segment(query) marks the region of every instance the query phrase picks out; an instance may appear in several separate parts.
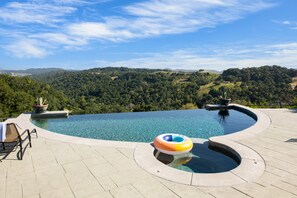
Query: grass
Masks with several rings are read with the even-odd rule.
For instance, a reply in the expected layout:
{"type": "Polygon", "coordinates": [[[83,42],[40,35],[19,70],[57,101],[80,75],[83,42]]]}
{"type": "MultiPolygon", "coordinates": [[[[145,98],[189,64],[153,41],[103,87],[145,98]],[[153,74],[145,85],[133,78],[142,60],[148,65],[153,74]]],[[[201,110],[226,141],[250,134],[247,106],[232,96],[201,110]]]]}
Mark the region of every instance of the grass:
{"type": "Polygon", "coordinates": [[[293,90],[297,85],[297,77],[293,77],[295,78],[292,78],[292,81],[291,86],[293,90]]]}
{"type": "Polygon", "coordinates": [[[221,83],[218,85],[216,85],[212,82],[210,83],[200,87],[199,92],[199,93],[204,94],[205,94],[209,93],[210,89],[214,89],[217,90],[221,87],[231,88],[238,87],[240,86],[242,82],[230,83],[232,82],[225,82],[221,83]]]}
{"type": "Polygon", "coordinates": [[[183,110],[196,109],[198,108],[196,104],[190,103],[186,103],[188,104],[182,105],[183,106],[179,109],[183,110]]]}

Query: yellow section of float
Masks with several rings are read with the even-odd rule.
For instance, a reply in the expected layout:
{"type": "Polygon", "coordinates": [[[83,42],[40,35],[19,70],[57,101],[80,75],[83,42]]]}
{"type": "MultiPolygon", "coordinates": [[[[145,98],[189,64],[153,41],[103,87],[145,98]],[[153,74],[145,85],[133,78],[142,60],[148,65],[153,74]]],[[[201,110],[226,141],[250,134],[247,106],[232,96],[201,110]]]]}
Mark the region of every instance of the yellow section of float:
{"type": "Polygon", "coordinates": [[[167,134],[162,134],[156,137],[153,144],[157,150],[163,153],[172,155],[181,154],[187,153],[191,151],[193,147],[193,143],[191,139],[186,136],[178,134],[169,133],[167,134]]]}

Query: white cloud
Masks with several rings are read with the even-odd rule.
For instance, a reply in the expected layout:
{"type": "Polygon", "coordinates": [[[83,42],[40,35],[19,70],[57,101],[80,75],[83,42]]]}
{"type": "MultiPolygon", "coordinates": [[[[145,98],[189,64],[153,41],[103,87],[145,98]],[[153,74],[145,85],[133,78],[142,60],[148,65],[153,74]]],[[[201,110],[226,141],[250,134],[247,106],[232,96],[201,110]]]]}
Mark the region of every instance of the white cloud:
{"type": "Polygon", "coordinates": [[[30,38],[39,39],[40,39],[48,43],[65,46],[77,46],[86,45],[87,43],[88,42],[84,39],[82,39],[75,37],[71,37],[61,33],[43,33],[41,34],[37,34],[29,35],[30,38]]]}
{"type": "Polygon", "coordinates": [[[122,29],[113,29],[113,27],[103,23],[95,23],[88,22],[84,23],[81,23],[69,25],[67,28],[68,34],[76,36],[80,38],[90,39],[94,38],[103,39],[114,41],[117,41],[133,37],[132,33],[126,30],[122,29]]]}
{"type": "Polygon", "coordinates": [[[274,20],[272,21],[280,25],[285,26],[290,28],[288,29],[296,30],[297,28],[297,21],[282,20],[274,20]]]}
{"type": "MultiPolygon", "coordinates": [[[[97,28],[95,27],[95,23],[93,23],[93,34],[97,34],[98,37],[102,39],[113,40],[114,36],[106,31],[109,30],[116,31],[120,38],[114,40],[124,40],[134,38],[156,36],[166,34],[177,34],[187,32],[192,32],[202,28],[215,26],[223,23],[227,23],[241,18],[245,15],[263,9],[273,6],[274,5],[258,0],[249,1],[241,0],[224,0],[226,1],[216,0],[212,1],[200,0],[151,0],[145,2],[132,4],[123,8],[127,16],[126,18],[112,17],[105,17],[103,22],[97,24],[97,28]]],[[[82,22],[80,25],[82,31],[89,32],[90,27],[87,22],[85,26],[82,22]]]]}
{"type": "Polygon", "coordinates": [[[286,43],[271,45],[270,47],[277,49],[297,49],[297,42],[293,42],[291,43],[286,43]]]}
{"type": "Polygon", "coordinates": [[[64,16],[68,14],[72,13],[76,10],[74,7],[64,6],[60,6],[48,4],[41,4],[34,2],[18,3],[20,2],[13,2],[8,4],[4,7],[0,8],[0,19],[5,22],[12,23],[34,23],[47,25],[56,24],[56,23],[64,21],[64,16]]]}
{"type": "Polygon", "coordinates": [[[120,8],[121,14],[117,16],[106,16],[84,21],[84,19],[74,18],[70,17],[78,10],[82,11],[87,8],[86,4],[99,3],[105,2],[107,0],[47,0],[30,0],[22,3],[18,2],[9,3],[0,8],[0,23],[11,26],[11,32],[14,27],[23,37],[33,38],[49,47],[42,50],[51,50],[57,48],[69,48],[88,45],[93,40],[105,40],[115,42],[131,41],[131,39],[153,37],[164,35],[194,32],[200,29],[210,27],[214,27],[222,24],[229,23],[244,17],[248,14],[274,6],[266,0],[184,0],[149,0],[138,3],[134,3],[120,8]],[[23,26],[18,31],[19,24],[23,26]],[[22,24],[31,24],[27,27],[22,24]]]}
{"type": "Polygon", "coordinates": [[[246,14],[258,11],[273,6],[273,4],[260,0],[246,1],[248,0],[215,0],[211,1],[203,0],[151,0],[145,2],[132,4],[123,8],[123,10],[126,15],[121,17],[113,16],[104,17],[102,22],[85,22],[73,23],[69,25],[64,32],[64,34],[74,36],[88,40],[92,39],[107,40],[116,42],[129,40],[135,38],[151,37],[169,34],[177,34],[196,31],[203,28],[216,26],[224,23],[228,23],[239,19],[245,16],[246,14]]]}
{"type": "MultiPolygon", "coordinates": [[[[55,3],[60,4],[77,4],[75,5],[80,4],[93,4],[102,3],[110,1],[111,0],[51,0],[55,3]]],[[[50,0],[43,0],[44,2],[48,2],[50,0]]]]}
{"type": "Polygon", "coordinates": [[[291,62],[292,60],[296,62],[291,64],[295,64],[297,67],[297,60],[296,56],[297,52],[297,43],[295,42],[291,43],[288,43],[275,45],[271,45],[271,54],[278,59],[279,59],[283,62],[291,62]]]}
{"type": "Polygon", "coordinates": [[[282,24],[286,25],[290,25],[292,23],[289,21],[283,21],[282,24]]]}
{"type": "Polygon", "coordinates": [[[38,41],[33,40],[29,39],[23,39],[15,42],[6,46],[4,46],[6,50],[8,50],[10,53],[19,58],[40,58],[44,57],[47,53],[46,52],[43,48],[38,41]]]}
{"type": "Polygon", "coordinates": [[[116,61],[109,61],[103,60],[97,61],[97,66],[101,67],[110,66],[118,67],[120,66],[133,67],[156,68],[187,69],[192,69],[196,70],[201,69],[210,69],[223,70],[232,67],[248,67],[268,65],[278,65],[297,68],[297,43],[285,43],[283,44],[254,46],[242,47],[239,46],[217,47],[215,51],[210,50],[205,56],[205,48],[201,49],[188,49],[175,51],[166,53],[150,54],[143,54],[143,57],[116,61]]]}
{"type": "Polygon", "coordinates": [[[124,10],[126,10],[129,14],[140,17],[147,17],[166,18],[169,16],[185,16],[189,15],[196,14],[197,10],[204,10],[210,8],[216,7],[217,6],[221,6],[225,7],[228,6],[228,3],[219,0],[210,1],[202,0],[186,0],[182,1],[178,0],[161,0],[157,1],[155,0],[151,0],[146,2],[138,3],[125,7],[124,10]]]}

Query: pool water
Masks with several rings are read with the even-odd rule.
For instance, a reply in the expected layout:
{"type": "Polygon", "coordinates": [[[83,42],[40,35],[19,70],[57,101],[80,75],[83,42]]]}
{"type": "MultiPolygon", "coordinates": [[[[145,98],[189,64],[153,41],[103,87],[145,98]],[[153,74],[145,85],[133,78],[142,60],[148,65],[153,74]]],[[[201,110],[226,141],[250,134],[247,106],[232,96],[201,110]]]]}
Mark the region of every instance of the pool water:
{"type": "Polygon", "coordinates": [[[217,151],[213,150],[208,147],[208,142],[201,144],[195,143],[191,152],[186,154],[178,155],[172,156],[174,155],[168,155],[163,153],[159,153],[159,152],[155,150],[154,154],[157,159],[163,163],[173,168],[189,172],[200,173],[214,173],[225,172],[231,170],[235,168],[239,165],[240,161],[236,156],[229,154],[229,156],[217,151]]]}
{"type": "Polygon", "coordinates": [[[185,135],[192,138],[207,138],[231,133],[239,131],[249,127],[256,122],[253,118],[243,113],[233,110],[229,110],[223,113],[218,111],[208,111],[203,109],[199,110],[182,110],[166,111],[144,112],[122,113],[102,114],[72,115],[68,118],[60,119],[32,120],[33,124],[44,129],[55,132],[67,135],[89,138],[108,140],[139,142],[152,142],[157,135],[164,133],[176,133],[185,135]]]}

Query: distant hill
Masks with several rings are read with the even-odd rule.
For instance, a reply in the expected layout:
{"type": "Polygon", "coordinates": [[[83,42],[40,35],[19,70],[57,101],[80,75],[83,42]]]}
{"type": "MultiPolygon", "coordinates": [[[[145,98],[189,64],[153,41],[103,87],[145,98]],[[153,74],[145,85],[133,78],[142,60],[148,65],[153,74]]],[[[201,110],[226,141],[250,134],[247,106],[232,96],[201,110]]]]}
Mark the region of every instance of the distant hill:
{"type": "Polygon", "coordinates": [[[9,74],[13,76],[21,76],[36,75],[52,72],[62,72],[66,70],[59,68],[28,68],[30,69],[22,70],[0,70],[0,73],[5,74],[9,74]]]}
{"type": "Polygon", "coordinates": [[[297,70],[278,66],[264,66],[260,67],[248,68],[241,69],[231,68],[219,73],[201,70],[192,72],[156,69],[136,69],[120,67],[95,68],[81,71],[68,71],[54,68],[52,69],[38,71],[38,75],[35,74],[29,77],[14,77],[7,75],[0,75],[0,117],[5,117],[18,114],[32,109],[32,105],[36,97],[42,97],[46,98],[49,104],[49,109],[54,110],[66,108],[70,110],[75,114],[105,113],[116,112],[145,111],[203,108],[207,104],[215,104],[219,102],[219,97],[222,96],[230,97],[233,102],[253,107],[293,107],[297,108],[297,70]]]}
{"type": "Polygon", "coordinates": [[[191,73],[195,72],[208,73],[206,72],[210,73],[221,74],[222,72],[221,71],[213,70],[203,70],[205,69],[194,70],[180,69],[176,69],[171,71],[180,72],[186,72],[191,73]]]}
{"type": "Polygon", "coordinates": [[[221,73],[210,71],[200,70],[195,72],[191,71],[180,71],[164,69],[135,69],[122,67],[118,68],[111,67],[105,68],[95,68],[87,70],[72,72],[65,72],[56,74],[35,76],[35,79],[49,84],[56,89],[61,91],[71,98],[75,100],[77,107],[73,112],[80,113],[91,113],[133,111],[144,111],[161,110],[180,109],[188,106],[201,108],[208,103],[218,103],[218,98],[226,92],[228,96],[232,98],[232,101],[245,105],[262,107],[291,106],[297,105],[297,88],[295,88],[293,79],[297,76],[297,70],[276,66],[264,66],[260,67],[239,69],[227,69],[221,73]]]}

